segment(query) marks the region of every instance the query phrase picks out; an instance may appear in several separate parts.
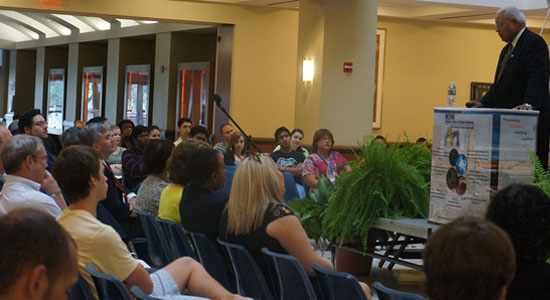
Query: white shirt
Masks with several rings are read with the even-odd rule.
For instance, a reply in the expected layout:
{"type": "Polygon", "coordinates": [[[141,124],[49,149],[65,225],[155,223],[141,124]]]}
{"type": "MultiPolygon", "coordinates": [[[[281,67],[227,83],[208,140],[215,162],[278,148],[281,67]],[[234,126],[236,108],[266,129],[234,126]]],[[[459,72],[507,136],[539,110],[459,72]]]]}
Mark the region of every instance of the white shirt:
{"type": "Polygon", "coordinates": [[[14,175],[9,175],[4,185],[0,194],[0,215],[4,215],[18,208],[34,208],[56,217],[61,216],[62,211],[57,204],[54,199],[40,191],[41,184],[26,178],[14,175]]]}
{"type": "Polygon", "coordinates": [[[522,29],[516,36],[511,43],[513,47],[514,49],[516,45],[523,32],[525,31],[526,27],[523,27],[522,29]]]}

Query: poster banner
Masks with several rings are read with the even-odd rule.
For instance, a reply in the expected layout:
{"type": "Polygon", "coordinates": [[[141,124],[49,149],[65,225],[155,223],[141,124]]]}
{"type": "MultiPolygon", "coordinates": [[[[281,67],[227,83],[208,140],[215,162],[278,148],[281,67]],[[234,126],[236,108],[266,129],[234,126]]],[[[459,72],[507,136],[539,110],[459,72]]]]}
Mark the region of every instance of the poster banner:
{"type": "Polygon", "coordinates": [[[534,151],[536,139],[536,129],[538,117],[538,111],[523,111],[503,109],[480,109],[434,108],[434,122],[429,222],[446,223],[460,216],[484,216],[488,203],[495,192],[513,182],[525,182],[531,178],[532,167],[529,158],[527,149],[534,151]]]}

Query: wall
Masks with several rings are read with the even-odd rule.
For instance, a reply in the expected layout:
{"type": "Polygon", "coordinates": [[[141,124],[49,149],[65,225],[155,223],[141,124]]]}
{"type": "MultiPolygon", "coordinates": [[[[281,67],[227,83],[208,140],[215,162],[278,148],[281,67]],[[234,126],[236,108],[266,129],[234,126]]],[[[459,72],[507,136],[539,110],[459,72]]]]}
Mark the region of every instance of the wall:
{"type": "Polygon", "coordinates": [[[28,110],[34,107],[34,93],[36,66],[36,50],[18,50],[10,52],[12,53],[16,52],[15,81],[15,94],[13,98],[13,105],[12,109],[17,115],[21,115],[28,110]]]}
{"type": "MultiPolygon", "coordinates": [[[[470,96],[470,82],[492,82],[499,54],[504,44],[494,30],[494,26],[468,25],[459,26],[447,23],[380,18],[377,27],[386,29],[385,60],[381,128],[373,130],[374,135],[385,135],[389,141],[404,140],[404,132],[412,142],[421,136],[431,139],[433,130],[433,107],[446,106],[446,89],[452,80],[457,87],[456,107],[464,107],[470,96]]],[[[543,38],[550,41],[550,34],[545,34],[543,38]]]]}

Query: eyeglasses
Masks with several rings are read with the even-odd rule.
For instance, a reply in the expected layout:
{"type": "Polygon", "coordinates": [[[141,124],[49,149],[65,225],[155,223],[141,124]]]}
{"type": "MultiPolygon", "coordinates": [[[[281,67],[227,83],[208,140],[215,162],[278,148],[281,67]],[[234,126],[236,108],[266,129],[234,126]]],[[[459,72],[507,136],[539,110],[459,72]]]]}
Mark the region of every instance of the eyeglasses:
{"type": "Polygon", "coordinates": [[[320,141],[331,141],[333,140],[329,137],[325,137],[327,136],[319,138],[320,141]]]}
{"type": "Polygon", "coordinates": [[[34,126],[43,127],[47,127],[48,123],[45,121],[41,121],[33,124],[34,126]]]}

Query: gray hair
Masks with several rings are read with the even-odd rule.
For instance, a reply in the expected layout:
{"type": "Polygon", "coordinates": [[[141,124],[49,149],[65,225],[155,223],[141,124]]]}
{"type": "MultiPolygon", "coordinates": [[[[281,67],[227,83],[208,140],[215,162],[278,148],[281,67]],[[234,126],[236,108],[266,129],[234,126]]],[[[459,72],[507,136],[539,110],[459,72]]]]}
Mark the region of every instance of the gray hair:
{"type": "Polygon", "coordinates": [[[99,142],[103,137],[104,133],[111,130],[109,127],[102,123],[88,123],[85,127],[81,129],[79,133],[80,143],[83,145],[91,146],[95,143],[99,142]]]}
{"type": "Polygon", "coordinates": [[[517,8],[512,6],[508,6],[510,7],[505,7],[498,10],[497,13],[498,14],[502,12],[508,19],[517,21],[525,26],[526,22],[526,18],[524,14],[517,8]]]}
{"type": "Polygon", "coordinates": [[[71,127],[64,131],[60,137],[60,141],[63,147],[65,148],[72,145],[77,145],[81,144],[81,141],[79,135],[81,128],[75,127],[71,127]]]}
{"type": "Polygon", "coordinates": [[[20,134],[13,137],[7,141],[4,145],[2,149],[1,155],[4,168],[7,174],[12,174],[19,171],[21,168],[22,163],[29,155],[33,157],[37,155],[41,148],[44,147],[41,139],[37,137],[32,136],[25,134],[20,134]]]}

